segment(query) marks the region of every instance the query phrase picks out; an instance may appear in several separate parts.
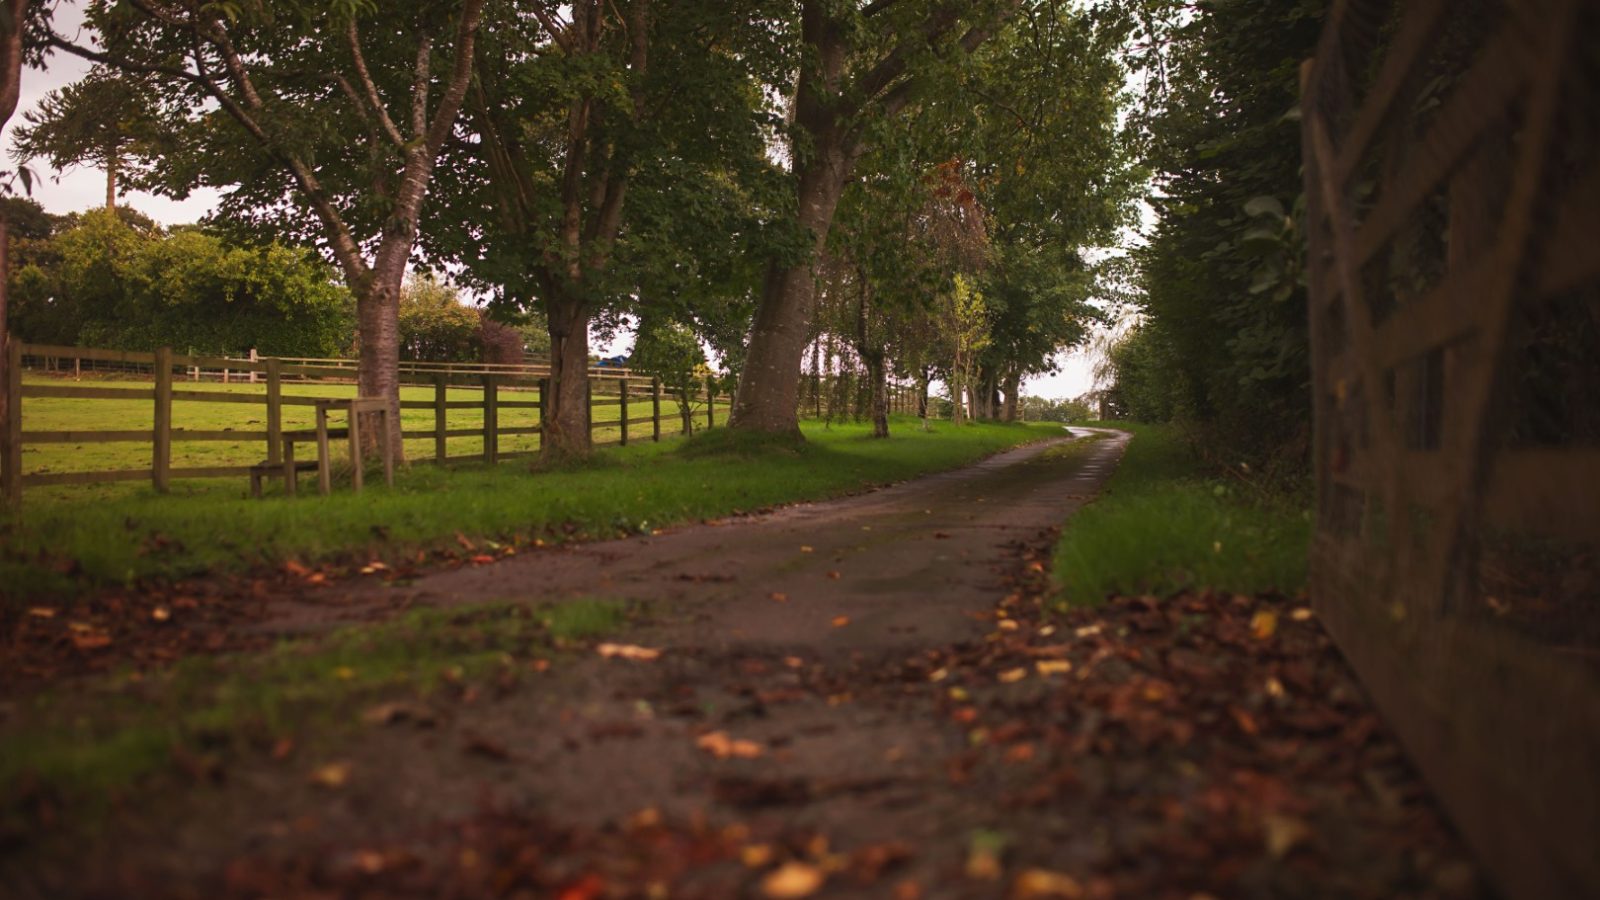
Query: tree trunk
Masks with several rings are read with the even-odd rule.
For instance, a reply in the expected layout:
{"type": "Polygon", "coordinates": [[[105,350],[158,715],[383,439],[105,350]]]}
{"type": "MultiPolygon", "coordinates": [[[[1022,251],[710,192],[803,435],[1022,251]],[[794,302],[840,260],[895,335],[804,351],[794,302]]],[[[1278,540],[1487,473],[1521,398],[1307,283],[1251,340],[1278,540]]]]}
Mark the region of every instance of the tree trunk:
{"type": "Polygon", "coordinates": [[[1018,413],[1020,402],[1020,373],[1014,371],[1005,378],[1005,396],[1003,414],[1003,420],[1007,422],[1016,422],[1018,418],[1018,413]]]}
{"type": "Polygon", "coordinates": [[[547,324],[551,348],[550,387],[545,396],[546,409],[541,410],[541,455],[547,462],[585,454],[591,449],[588,367],[589,347],[588,341],[589,311],[580,300],[552,293],[546,298],[547,324]]]}
{"type": "Polygon", "coordinates": [[[864,359],[867,369],[871,393],[871,414],[874,438],[889,438],[888,412],[887,367],[882,354],[875,354],[864,359]]]}
{"type": "Polygon", "coordinates": [[[112,152],[107,155],[105,163],[106,177],[106,200],[105,209],[114,210],[116,206],[119,158],[116,153],[112,152]]]}
{"type": "MultiPolygon", "coordinates": [[[[395,449],[397,461],[405,461],[400,423],[398,362],[399,357],[398,307],[404,268],[391,266],[374,272],[372,278],[357,297],[358,355],[358,394],[363,397],[379,397],[389,401],[389,439],[395,449]]],[[[363,454],[374,455],[378,452],[377,425],[363,420],[364,431],[363,454]]]]}

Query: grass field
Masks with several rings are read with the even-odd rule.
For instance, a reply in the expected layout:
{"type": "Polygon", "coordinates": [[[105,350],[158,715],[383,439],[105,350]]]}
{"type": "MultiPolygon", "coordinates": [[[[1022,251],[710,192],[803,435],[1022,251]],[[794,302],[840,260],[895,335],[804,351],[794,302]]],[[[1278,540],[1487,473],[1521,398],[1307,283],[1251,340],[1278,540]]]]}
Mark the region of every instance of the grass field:
{"type": "MultiPolygon", "coordinates": [[[[144,430],[153,428],[153,404],[150,400],[30,398],[23,400],[24,431],[144,430]]],[[[22,472],[30,474],[143,468],[151,464],[151,444],[119,441],[115,443],[42,444],[24,445],[22,472]]],[[[266,428],[266,406],[249,404],[178,401],[173,404],[173,426],[179,429],[260,431],[266,428]]],[[[176,441],[173,445],[173,468],[252,465],[266,458],[263,440],[233,442],[176,441]]],[[[28,488],[27,495],[57,498],[120,496],[129,492],[127,482],[95,485],[28,488]]],[[[594,441],[609,442],[621,437],[619,427],[603,425],[621,418],[614,397],[596,396],[594,441]]],[[[343,398],[356,396],[354,384],[285,384],[284,396],[343,398]]],[[[178,383],[176,387],[265,397],[265,384],[178,383]]],[[[502,429],[538,425],[539,409],[501,409],[498,420],[502,429]]],[[[313,428],[315,412],[310,406],[283,406],[283,427],[287,430],[313,428]]],[[[483,427],[482,409],[451,409],[446,412],[448,429],[477,429],[483,427]]],[[[455,458],[482,454],[482,437],[455,437],[447,440],[448,455],[455,458]]],[[[432,409],[403,409],[402,424],[405,429],[433,429],[436,415],[432,409]]],[[[501,435],[500,451],[506,453],[538,449],[539,435],[501,435]]],[[[408,459],[432,460],[435,450],[432,437],[407,439],[404,443],[408,459]]],[[[662,399],[663,435],[682,432],[678,404],[669,398],[662,399]]],[[[475,387],[449,388],[447,401],[482,402],[482,390],[475,387]]],[[[433,387],[402,387],[402,400],[432,402],[433,387]]],[[[629,418],[650,416],[650,398],[637,396],[630,400],[629,418]]],[[[536,400],[536,391],[501,388],[501,401],[536,400]]],[[[27,375],[24,384],[62,384],[71,382],[46,376],[27,375]]],[[[148,388],[148,382],[97,381],[95,386],[148,388]]],[[[650,424],[631,425],[630,439],[650,439],[650,424]]],[[[705,425],[704,401],[693,406],[696,429],[705,425]]],[[[726,419],[727,403],[719,397],[716,412],[718,423],[726,419]]]]}
{"type": "Polygon", "coordinates": [[[895,419],[891,440],[871,440],[868,426],[804,424],[804,445],[752,444],[720,430],[686,441],[680,438],[604,450],[582,465],[555,471],[531,471],[527,461],[442,467],[416,464],[399,472],[393,490],[377,484],[359,495],[337,488],[332,496],[247,498],[242,478],[176,482],[172,494],[160,495],[144,484],[114,485],[113,490],[65,494],[29,493],[20,511],[0,519],[0,580],[5,598],[68,597],[99,587],[245,570],[293,559],[304,563],[394,561],[427,547],[452,543],[457,533],[509,542],[615,536],[665,525],[802,500],[823,498],[961,465],[1008,447],[1062,433],[1059,426],[1042,424],[933,425],[932,432],[922,433],[913,418],[895,419]]]}
{"type": "Polygon", "coordinates": [[[1063,602],[1074,605],[1095,604],[1111,595],[1168,594],[1190,587],[1246,593],[1274,590],[1292,594],[1305,589],[1311,523],[1308,505],[1299,499],[1258,493],[1247,482],[1210,477],[1175,427],[1111,422],[1099,424],[1132,432],[1133,438],[1103,496],[1074,516],[1064,530],[1055,552],[1054,571],[1063,602]]]}

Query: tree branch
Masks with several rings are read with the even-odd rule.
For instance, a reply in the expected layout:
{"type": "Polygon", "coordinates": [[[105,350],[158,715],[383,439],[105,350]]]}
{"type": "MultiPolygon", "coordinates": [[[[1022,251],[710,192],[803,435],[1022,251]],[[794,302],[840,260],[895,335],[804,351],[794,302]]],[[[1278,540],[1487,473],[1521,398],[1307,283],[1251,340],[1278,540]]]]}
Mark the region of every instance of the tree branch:
{"type": "Polygon", "coordinates": [[[386,110],[365,60],[361,45],[356,19],[352,16],[346,28],[346,40],[351,53],[357,76],[365,92],[367,102],[375,114],[382,131],[397,148],[404,150],[405,140],[386,110]]]}

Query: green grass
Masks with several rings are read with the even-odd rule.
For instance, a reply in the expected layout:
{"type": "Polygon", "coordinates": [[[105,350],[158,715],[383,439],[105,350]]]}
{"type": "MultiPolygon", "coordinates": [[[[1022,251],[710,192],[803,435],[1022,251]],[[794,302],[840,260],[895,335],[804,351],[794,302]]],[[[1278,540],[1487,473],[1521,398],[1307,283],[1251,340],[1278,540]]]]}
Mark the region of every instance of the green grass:
{"type": "Polygon", "coordinates": [[[426,701],[434,692],[495,676],[513,679],[535,659],[549,659],[569,642],[595,637],[620,627],[628,612],[619,602],[585,599],[544,607],[510,603],[414,611],[389,622],[350,627],[319,638],[289,640],[266,652],[223,657],[191,657],[162,672],[114,676],[20,700],[13,723],[0,737],[7,751],[0,755],[0,819],[21,814],[14,806],[28,794],[72,807],[94,809],[137,780],[170,767],[179,755],[221,765],[229,755],[268,748],[289,737],[314,754],[360,721],[360,711],[378,700],[426,701]]]}
{"type": "Polygon", "coordinates": [[[1063,602],[1075,605],[1095,604],[1112,595],[1154,594],[1164,596],[1187,588],[1246,593],[1277,591],[1292,594],[1305,589],[1311,522],[1307,505],[1294,499],[1260,493],[1245,483],[1210,478],[1175,428],[1111,422],[1099,424],[1132,432],[1133,438],[1104,495],[1071,518],[1055,550],[1054,574],[1063,602]]]}
{"type": "Polygon", "coordinates": [[[329,496],[246,498],[242,479],[176,482],[172,494],[160,495],[145,487],[105,496],[27,497],[20,512],[0,520],[0,583],[12,601],[69,597],[93,588],[243,571],[292,559],[305,563],[361,564],[377,558],[392,563],[434,546],[454,546],[457,533],[509,544],[638,533],[668,524],[830,496],[954,467],[1015,445],[1061,434],[1059,426],[1048,424],[935,425],[925,434],[908,418],[895,420],[892,439],[872,440],[867,426],[804,424],[805,444],[756,448],[713,432],[696,439],[637,444],[598,452],[590,462],[537,473],[525,462],[450,467],[415,465],[399,473],[394,489],[371,485],[360,496],[341,489],[329,496]]]}

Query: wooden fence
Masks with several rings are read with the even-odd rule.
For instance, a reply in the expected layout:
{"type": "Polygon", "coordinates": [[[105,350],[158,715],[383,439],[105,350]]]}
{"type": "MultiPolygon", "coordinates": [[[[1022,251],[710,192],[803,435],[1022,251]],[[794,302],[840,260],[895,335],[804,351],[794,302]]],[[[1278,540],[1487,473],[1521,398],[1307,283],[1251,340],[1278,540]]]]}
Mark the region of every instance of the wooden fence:
{"type": "MultiPolygon", "coordinates": [[[[24,487],[147,480],[164,492],[174,478],[247,477],[251,464],[174,468],[172,449],[174,442],[261,442],[262,461],[280,462],[285,407],[314,406],[320,397],[284,393],[284,384],[350,382],[352,366],[311,365],[278,358],[239,359],[175,354],[166,348],[150,353],[87,348],[29,345],[13,340],[7,348],[5,421],[0,428],[0,492],[12,506],[20,502],[24,487]],[[66,431],[26,430],[23,401],[30,399],[66,399],[149,402],[153,413],[151,429],[66,431]],[[109,443],[146,443],[152,447],[149,467],[87,471],[24,473],[21,453],[26,445],[109,443]],[[64,359],[119,364],[123,373],[149,377],[149,387],[106,381],[95,383],[24,383],[25,362],[64,359]],[[174,427],[173,408],[176,403],[215,403],[265,406],[264,428],[201,430],[174,427]],[[183,387],[185,377],[201,371],[228,371],[265,385],[263,393],[183,387]]],[[[491,462],[534,455],[538,450],[503,451],[501,437],[542,434],[542,426],[535,419],[550,388],[547,367],[407,365],[401,376],[402,386],[432,388],[433,396],[427,400],[401,399],[400,410],[432,410],[432,428],[402,430],[403,438],[433,440],[432,462],[471,460],[491,462]],[[450,438],[482,438],[482,452],[468,456],[448,456],[450,438]],[[481,410],[481,427],[450,428],[447,414],[453,410],[481,410]],[[448,392],[475,385],[482,393],[476,400],[449,400],[448,392]],[[518,413],[527,415],[527,424],[513,424],[518,413]]],[[[657,440],[674,429],[687,433],[693,429],[692,416],[703,415],[706,428],[716,426],[720,404],[715,381],[708,377],[689,398],[668,396],[659,380],[641,378],[625,370],[601,367],[590,371],[590,435],[615,429],[617,437],[593,444],[598,447],[626,444],[637,439],[657,440]],[[594,419],[594,409],[615,407],[616,418],[594,419]]]]}
{"type": "Polygon", "coordinates": [[[1511,898],[1600,897],[1600,476],[1600,64],[1600,4],[1592,0],[1335,0],[1304,86],[1303,111],[1318,520],[1311,561],[1313,599],[1321,618],[1485,865],[1511,898]]]}

